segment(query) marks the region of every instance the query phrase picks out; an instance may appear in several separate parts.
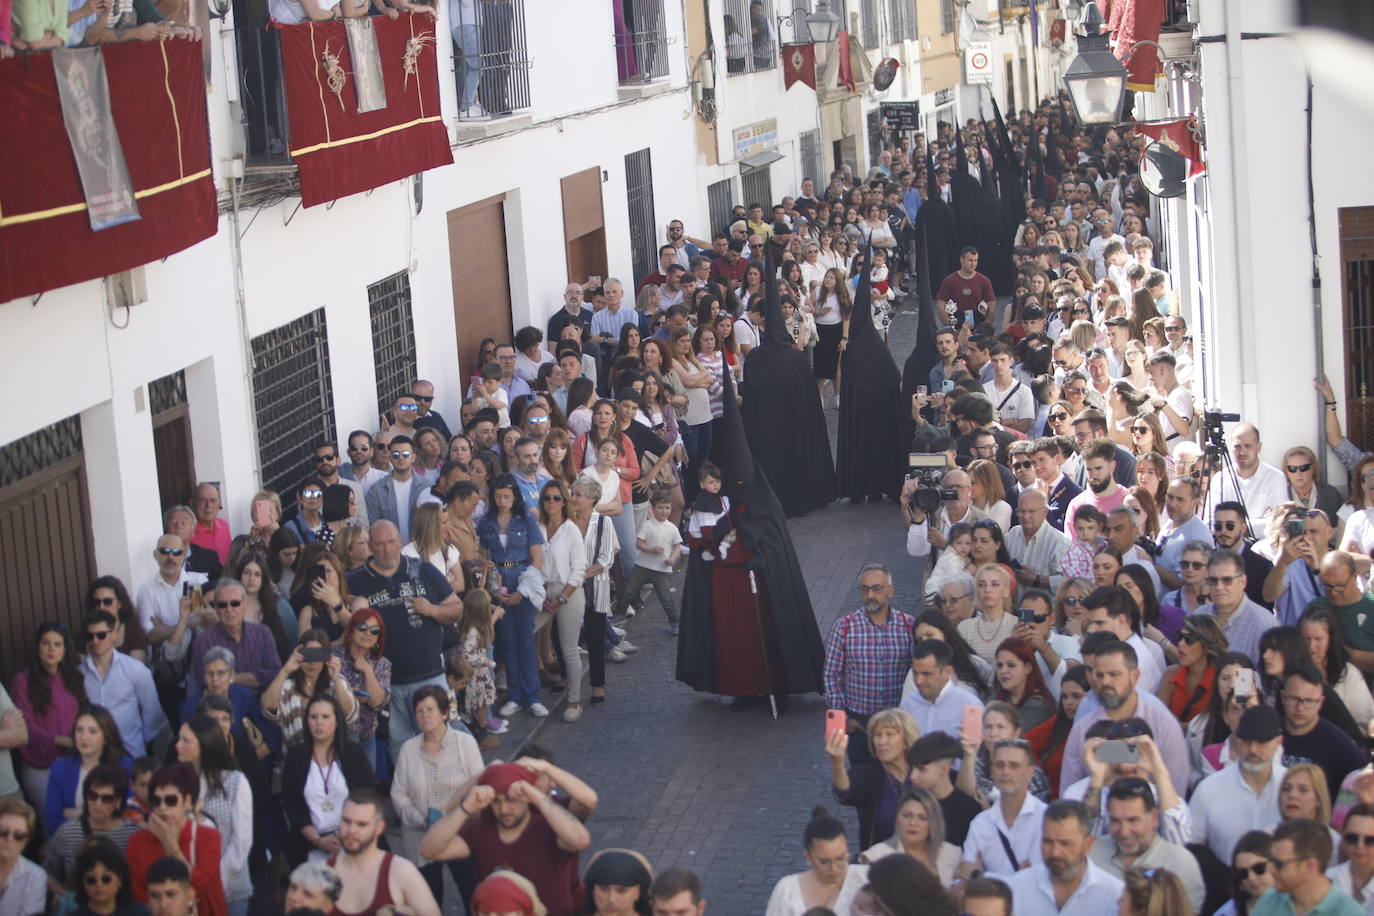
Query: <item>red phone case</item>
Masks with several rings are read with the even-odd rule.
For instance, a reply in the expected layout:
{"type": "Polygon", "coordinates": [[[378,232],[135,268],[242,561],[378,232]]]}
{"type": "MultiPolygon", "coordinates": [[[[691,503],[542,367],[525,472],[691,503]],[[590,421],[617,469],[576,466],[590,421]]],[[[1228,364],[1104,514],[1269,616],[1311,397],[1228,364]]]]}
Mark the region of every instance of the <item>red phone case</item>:
{"type": "Polygon", "coordinates": [[[825,722],[825,736],[828,741],[831,734],[836,733],[844,734],[846,730],[846,716],[843,710],[827,710],[825,722]]]}
{"type": "Polygon", "coordinates": [[[982,715],[983,711],[980,707],[966,704],[963,708],[963,717],[961,729],[961,737],[980,745],[982,741],[982,715]]]}

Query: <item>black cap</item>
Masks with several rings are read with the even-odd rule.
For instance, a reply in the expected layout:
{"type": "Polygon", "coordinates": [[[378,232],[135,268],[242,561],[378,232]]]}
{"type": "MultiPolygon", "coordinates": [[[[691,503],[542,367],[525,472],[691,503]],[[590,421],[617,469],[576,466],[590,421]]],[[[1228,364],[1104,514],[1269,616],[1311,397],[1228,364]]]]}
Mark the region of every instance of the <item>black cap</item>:
{"type": "Polygon", "coordinates": [[[792,229],[785,221],[778,221],[773,224],[772,231],[773,236],[791,234],[792,229]]]}
{"type": "Polygon", "coordinates": [[[1023,321],[1039,320],[1045,317],[1044,311],[1038,305],[1027,305],[1022,310],[1021,317],[1023,321]]]}
{"type": "Polygon", "coordinates": [[[1282,734],[1282,725],[1278,712],[1272,707],[1264,705],[1247,708],[1241,718],[1235,731],[1236,736],[1244,740],[1266,742],[1273,740],[1282,734]]]}

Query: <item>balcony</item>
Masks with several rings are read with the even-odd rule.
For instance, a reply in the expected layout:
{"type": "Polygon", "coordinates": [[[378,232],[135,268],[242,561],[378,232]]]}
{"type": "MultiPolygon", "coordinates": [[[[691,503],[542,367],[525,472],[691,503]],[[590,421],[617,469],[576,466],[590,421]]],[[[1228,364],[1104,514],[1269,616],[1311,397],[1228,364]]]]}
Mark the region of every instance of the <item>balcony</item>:
{"type": "Polygon", "coordinates": [[[459,101],[459,120],[463,122],[484,122],[507,117],[531,106],[529,72],[530,66],[526,38],[524,0],[482,0],[474,3],[457,3],[449,8],[457,12],[453,20],[454,59],[459,101]]]}
{"type": "Polygon", "coordinates": [[[777,65],[777,37],[771,0],[727,0],[726,11],[724,18],[727,74],[732,76],[774,69],[777,65]]]}
{"type": "Polygon", "coordinates": [[[662,90],[652,82],[667,76],[669,63],[667,50],[668,42],[662,0],[612,0],[615,28],[614,40],[618,78],[621,98],[645,97],[662,90]]]}
{"type": "MultiPolygon", "coordinates": [[[[278,29],[260,26],[234,28],[233,37],[239,64],[239,110],[244,139],[245,167],[262,172],[289,171],[293,169],[289,153],[290,135],[278,29]]],[[[245,17],[236,21],[251,21],[245,17]]]]}

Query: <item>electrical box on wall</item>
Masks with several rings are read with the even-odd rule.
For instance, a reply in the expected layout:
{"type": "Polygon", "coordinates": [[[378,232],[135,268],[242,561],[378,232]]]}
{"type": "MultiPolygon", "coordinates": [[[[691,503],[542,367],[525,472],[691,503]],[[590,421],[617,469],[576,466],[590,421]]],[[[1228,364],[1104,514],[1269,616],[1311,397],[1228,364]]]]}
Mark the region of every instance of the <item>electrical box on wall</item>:
{"type": "Polygon", "coordinates": [[[129,270],[107,276],[105,280],[106,298],[110,308],[125,308],[145,303],[147,298],[145,271],[144,266],[140,265],[129,270]]]}

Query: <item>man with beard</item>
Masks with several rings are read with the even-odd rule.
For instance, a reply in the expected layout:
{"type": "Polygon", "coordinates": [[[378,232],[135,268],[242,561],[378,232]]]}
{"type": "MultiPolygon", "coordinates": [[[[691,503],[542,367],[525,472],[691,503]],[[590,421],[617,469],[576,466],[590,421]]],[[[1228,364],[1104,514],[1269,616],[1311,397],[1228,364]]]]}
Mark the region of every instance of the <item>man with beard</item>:
{"type": "MultiPolygon", "coordinates": [[[[1169,708],[1153,694],[1137,689],[1140,674],[1135,650],[1125,642],[1113,641],[1099,647],[1089,666],[1092,694],[1080,704],[1065,749],[1061,774],[1061,793],[1087,774],[1082,754],[1088,728],[1102,719],[1118,721],[1139,717],[1149,726],[1154,742],[1175,786],[1188,785],[1189,763],[1188,750],[1180,724],[1169,708]]],[[[1085,647],[1084,659],[1087,663],[1090,656],[1085,647]]],[[[1097,599],[1091,605],[1100,606],[1104,603],[1097,599]]]]}
{"type": "Polygon", "coordinates": [[[1272,562],[1254,549],[1255,542],[1249,538],[1244,505],[1234,501],[1224,501],[1216,505],[1213,511],[1212,532],[1216,547],[1221,550],[1234,551],[1241,560],[1246,581],[1244,591],[1247,598],[1267,610],[1272,610],[1272,604],[1264,599],[1263,584],[1273,567],[1272,562]]]}
{"type": "Polygon", "coordinates": [[[501,763],[488,766],[466,795],[454,795],[447,813],[430,827],[419,843],[419,855],[436,861],[472,858],[475,881],[480,882],[499,868],[510,868],[531,881],[551,914],[567,914],[575,912],[574,888],[578,885],[579,853],[590,845],[591,837],[583,824],[570,812],[536,787],[538,774],[518,763],[501,763]]]}
{"type": "Polygon", "coordinates": [[[1106,805],[1108,839],[1096,843],[1090,854],[1091,861],[1113,877],[1122,878],[1128,868],[1146,869],[1164,867],[1179,877],[1195,911],[1200,911],[1205,897],[1205,887],[1197,860],[1184,846],[1167,840],[1159,834],[1160,810],[1150,784],[1139,777],[1118,780],[1107,792],[1106,805]]]}
{"type": "Polygon", "coordinates": [[[1092,505],[1105,515],[1122,506],[1128,491],[1113,478],[1116,468],[1116,446],[1109,438],[1099,438],[1088,441],[1081,451],[1088,487],[1070,502],[1066,514],[1066,530],[1072,528],[1077,509],[1080,505],[1092,505]]]}
{"type": "Polygon", "coordinates": [[[1260,705],[1246,709],[1238,723],[1231,744],[1236,762],[1209,776],[1198,784],[1190,801],[1192,821],[1191,843],[1205,843],[1222,862],[1229,861],[1237,841],[1249,830],[1267,830],[1280,819],[1278,800],[1280,788],[1286,769],[1282,762],[1283,731],[1278,712],[1272,706],[1260,705]]]}
{"type": "Polygon", "coordinates": [[[342,810],[339,832],[341,850],[326,861],[337,873],[342,884],[342,891],[337,901],[337,911],[344,913],[376,912],[382,907],[390,906],[423,916],[440,916],[440,909],[417,867],[408,860],[379,848],[378,841],[385,831],[386,823],[383,798],[372,789],[356,789],[350,792],[342,810]]]}
{"type": "Polygon", "coordinates": [[[1049,806],[1044,815],[1040,843],[1043,862],[1010,875],[1000,875],[1012,891],[1017,916],[1096,916],[1114,911],[1123,888],[1123,881],[1105,872],[1088,858],[1095,843],[1091,828],[1092,813],[1080,802],[1060,799],[1049,806]]]}

